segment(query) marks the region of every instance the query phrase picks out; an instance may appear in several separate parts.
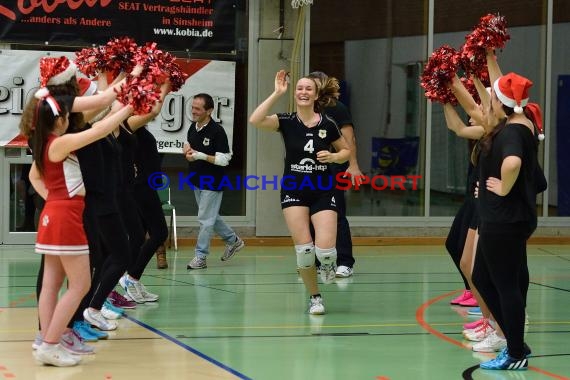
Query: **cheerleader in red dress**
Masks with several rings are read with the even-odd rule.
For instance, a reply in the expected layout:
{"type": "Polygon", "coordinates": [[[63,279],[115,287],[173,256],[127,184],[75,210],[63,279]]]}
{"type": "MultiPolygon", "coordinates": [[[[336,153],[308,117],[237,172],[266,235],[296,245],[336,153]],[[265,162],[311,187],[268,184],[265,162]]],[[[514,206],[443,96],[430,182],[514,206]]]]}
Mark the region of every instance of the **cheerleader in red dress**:
{"type": "Polygon", "coordinates": [[[95,124],[89,129],[75,134],[65,134],[69,125],[69,111],[64,102],[50,95],[46,88],[42,88],[36,95],[39,100],[36,107],[34,127],[32,142],[34,162],[30,171],[30,180],[35,189],[47,201],[40,217],[35,252],[44,255],[45,264],[42,288],[38,305],[43,342],[34,354],[39,362],[56,366],[72,366],[78,364],[80,359],[64,350],[58,343],[70,319],[90,286],[88,247],[82,220],[85,190],[78,162],[74,152],[82,147],[107,135],[132,113],[132,106],[123,107],[107,118],[95,124]],[[68,288],[58,301],[58,294],[66,277],[68,281],[68,288]]]}

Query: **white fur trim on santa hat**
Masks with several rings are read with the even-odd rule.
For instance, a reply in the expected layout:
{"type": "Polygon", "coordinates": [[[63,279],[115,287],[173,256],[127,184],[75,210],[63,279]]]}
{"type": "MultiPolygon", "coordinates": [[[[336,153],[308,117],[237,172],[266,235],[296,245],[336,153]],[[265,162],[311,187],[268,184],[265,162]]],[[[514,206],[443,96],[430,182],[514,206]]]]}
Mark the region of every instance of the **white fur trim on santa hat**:
{"type": "Polygon", "coordinates": [[[94,95],[97,91],[97,84],[93,81],[92,80],[88,88],[83,95],[84,96],[89,96],[94,95]]]}
{"type": "Polygon", "coordinates": [[[63,71],[53,76],[48,80],[47,84],[50,85],[60,85],[65,83],[71,79],[74,75],[76,75],[78,69],[74,62],[69,60],[69,64],[67,68],[63,71]]]}
{"type": "Polygon", "coordinates": [[[34,95],[36,99],[40,99],[44,98],[49,95],[49,91],[47,88],[43,87],[43,88],[38,89],[34,95]]]}
{"type": "Polygon", "coordinates": [[[522,113],[522,108],[526,106],[529,100],[529,98],[522,99],[521,102],[520,106],[519,108],[518,106],[515,100],[508,97],[502,93],[499,86],[499,82],[500,78],[493,83],[493,88],[498,98],[501,102],[503,104],[506,106],[514,109],[516,113],[522,113]],[[517,106],[519,109],[520,108],[520,112],[517,112],[517,106]]]}

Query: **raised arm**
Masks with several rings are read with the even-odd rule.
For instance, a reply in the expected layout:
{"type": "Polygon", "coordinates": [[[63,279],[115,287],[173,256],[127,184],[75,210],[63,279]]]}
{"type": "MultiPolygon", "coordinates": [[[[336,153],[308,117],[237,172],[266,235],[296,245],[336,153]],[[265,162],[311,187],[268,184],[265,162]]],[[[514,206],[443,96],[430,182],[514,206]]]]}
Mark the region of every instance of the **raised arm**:
{"type": "Polygon", "coordinates": [[[250,123],[257,128],[274,131],[278,129],[279,125],[277,114],[268,115],[272,107],[277,101],[287,90],[288,85],[287,82],[287,74],[284,69],[277,72],[275,79],[275,89],[273,93],[253,111],[249,118],[250,123]]]}
{"type": "Polygon", "coordinates": [[[477,125],[485,125],[485,119],[483,113],[480,108],[471,95],[467,90],[457,75],[456,75],[448,85],[453,93],[456,97],[459,103],[470,117],[474,120],[477,125]]]}
{"type": "Polygon", "coordinates": [[[92,128],[76,133],[64,134],[53,141],[49,148],[48,155],[50,161],[55,162],[63,161],[70,153],[83,147],[95,141],[104,137],[110,133],[125,119],[131,114],[133,110],[132,106],[128,105],[123,107],[116,112],[93,124],[92,128]]]}
{"type": "Polygon", "coordinates": [[[448,103],[443,105],[445,118],[448,130],[449,129],[452,131],[459,137],[467,139],[478,140],[483,136],[485,132],[483,127],[478,125],[468,127],[461,119],[454,108],[451,104],[448,103]]]}
{"type": "MultiPolygon", "coordinates": [[[[82,112],[92,110],[100,110],[111,105],[116,98],[117,94],[122,84],[126,83],[126,77],[123,75],[122,79],[116,82],[97,94],[92,96],[80,97],[76,97],[72,107],[71,112],[82,112]]],[[[142,66],[137,65],[130,74],[134,76],[138,76],[142,70],[142,66]]]]}
{"type": "Polygon", "coordinates": [[[497,79],[503,75],[498,64],[494,49],[491,48],[486,50],[486,54],[488,70],[491,84],[492,87],[493,85],[497,79]]]}
{"type": "Polygon", "coordinates": [[[485,87],[478,77],[474,76],[471,76],[478,94],[481,101],[481,106],[485,107],[489,105],[490,101],[490,94],[485,87]]]}

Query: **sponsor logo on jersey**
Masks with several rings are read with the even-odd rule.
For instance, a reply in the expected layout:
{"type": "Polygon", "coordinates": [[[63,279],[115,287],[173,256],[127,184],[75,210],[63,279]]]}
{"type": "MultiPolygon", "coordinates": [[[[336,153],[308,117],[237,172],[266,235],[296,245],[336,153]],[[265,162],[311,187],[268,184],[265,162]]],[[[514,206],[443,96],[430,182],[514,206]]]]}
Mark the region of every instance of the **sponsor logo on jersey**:
{"type": "Polygon", "coordinates": [[[290,195],[285,195],[285,196],[281,203],[288,203],[295,202],[299,202],[299,199],[288,196],[290,195]]]}
{"type": "Polygon", "coordinates": [[[313,173],[313,171],[327,171],[329,167],[325,164],[320,164],[316,163],[313,159],[309,158],[304,158],[297,164],[291,164],[290,168],[292,172],[307,173],[313,173]]]}

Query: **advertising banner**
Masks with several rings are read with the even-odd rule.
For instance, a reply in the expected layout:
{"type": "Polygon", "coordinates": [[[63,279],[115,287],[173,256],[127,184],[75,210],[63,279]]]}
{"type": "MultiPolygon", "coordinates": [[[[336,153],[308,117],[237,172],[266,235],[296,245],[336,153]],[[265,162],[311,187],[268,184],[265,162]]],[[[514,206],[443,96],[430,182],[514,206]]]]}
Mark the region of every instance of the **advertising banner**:
{"type": "Polygon", "coordinates": [[[83,46],[106,43],[110,36],[118,37],[127,36],[135,39],[139,45],[149,42],[157,42],[161,49],[195,52],[226,53],[235,53],[235,42],[236,12],[238,4],[244,0],[168,0],[136,1],[101,0],[38,0],[32,1],[14,0],[0,2],[0,41],[28,43],[47,43],[55,45],[83,46]]]}
{"type": "MultiPolygon", "coordinates": [[[[178,59],[177,63],[189,76],[184,85],[179,91],[171,93],[166,97],[160,113],[156,119],[149,123],[148,127],[157,140],[157,145],[160,152],[167,153],[180,153],[192,118],[191,111],[192,98],[196,94],[204,92],[210,94],[214,100],[215,108],[211,118],[223,126],[228,136],[230,147],[232,146],[233,136],[235,88],[235,62],[207,60],[200,60],[178,59]]],[[[19,134],[19,123],[25,105],[29,98],[33,96],[39,85],[39,71],[38,62],[41,57],[47,55],[57,56],[64,55],[74,59],[74,53],[32,51],[0,50],[0,146],[27,147],[27,142],[19,134]]]]}

